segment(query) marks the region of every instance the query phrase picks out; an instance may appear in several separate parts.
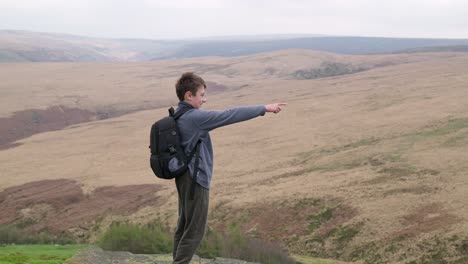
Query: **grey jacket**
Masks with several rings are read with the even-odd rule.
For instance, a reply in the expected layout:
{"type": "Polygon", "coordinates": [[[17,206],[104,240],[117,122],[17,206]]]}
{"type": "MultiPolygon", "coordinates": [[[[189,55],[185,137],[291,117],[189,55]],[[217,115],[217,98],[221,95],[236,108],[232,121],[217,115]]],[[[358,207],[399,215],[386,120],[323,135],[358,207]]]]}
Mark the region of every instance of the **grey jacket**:
{"type": "MultiPolygon", "coordinates": [[[[227,125],[251,119],[259,116],[263,116],[266,112],[265,105],[249,106],[243,106],[229,109],[222,111],[210,111],[195,109],[189,104],[184,102],[179,102],[176,112],[185,107],[194,109],[188,111],[179,118],[177,122],[181,136],[181,143],[187,156],[194,148],[198,140],[201,138],[199,164],[199,168],[197,178],[197,183],[209,190],[213,171],[213,149],[209,131],[227,125]]],[[[193,176],[195,156],[188,165],[192,176],[193,176]]]]}

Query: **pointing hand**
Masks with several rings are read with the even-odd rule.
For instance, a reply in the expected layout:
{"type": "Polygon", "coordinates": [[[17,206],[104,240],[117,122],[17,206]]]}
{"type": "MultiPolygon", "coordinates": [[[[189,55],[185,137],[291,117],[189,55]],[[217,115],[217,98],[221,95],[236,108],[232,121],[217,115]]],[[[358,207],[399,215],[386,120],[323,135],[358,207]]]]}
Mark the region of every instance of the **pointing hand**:
{"type": "Polygon", "coordinates": [[[279,113],[282,109],[282,107],[287,105],[287,103],[275,103],[271,104],[265,105],[266,111],[267,112],[279,113]]]}

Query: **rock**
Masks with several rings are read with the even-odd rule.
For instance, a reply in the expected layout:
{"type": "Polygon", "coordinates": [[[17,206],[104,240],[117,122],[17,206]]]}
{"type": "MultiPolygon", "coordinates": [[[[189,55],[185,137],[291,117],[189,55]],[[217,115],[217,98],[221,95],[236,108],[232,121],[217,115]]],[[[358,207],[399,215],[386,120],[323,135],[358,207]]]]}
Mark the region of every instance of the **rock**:
{"type": "MultiPolygon", "coordinates": [[[[123,252],[105,251],[98,247],[93,246],[82,249],[75,255],[64,262],[64,264],[172,264],[172,256],[169,254],[134,254],[127,252],[123,252]]],[[[195,264],[252,264],[254,263],[240,260],[223,258],[216,258],[215,260],[198,258],[200,257],[195,256],[190,263],[195,264]]]]}

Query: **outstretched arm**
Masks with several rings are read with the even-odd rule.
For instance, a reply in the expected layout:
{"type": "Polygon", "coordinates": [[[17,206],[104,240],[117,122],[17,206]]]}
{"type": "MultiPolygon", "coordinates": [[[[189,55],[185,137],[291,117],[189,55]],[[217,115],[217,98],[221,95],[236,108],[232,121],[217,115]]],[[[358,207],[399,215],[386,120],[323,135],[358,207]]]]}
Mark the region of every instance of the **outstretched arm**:
{"type": "Polygon", "coordinates": [[[269,112],[278,113],[281,109],[282,106],[287,105],[284,103],[278,103],[274,104],[264,105],[250,106],[246,106],[238,107],[221,111],[207,111],[201,110],[193,112],[193,122],[201,129],[209,131],[214,129],[220,127],[231,124],[248,120],[265,114],[265,112],[269,112]]]}

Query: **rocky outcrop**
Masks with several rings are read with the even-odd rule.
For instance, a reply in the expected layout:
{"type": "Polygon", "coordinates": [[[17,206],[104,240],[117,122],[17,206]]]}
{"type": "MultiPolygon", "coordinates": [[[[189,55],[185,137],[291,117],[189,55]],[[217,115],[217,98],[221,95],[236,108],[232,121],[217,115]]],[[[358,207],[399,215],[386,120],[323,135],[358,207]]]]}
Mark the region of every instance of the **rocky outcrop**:
{"type": "MultiPolygon", "coordinates": [[[[64,264],[140,264],[172,264],[172,256],[168,254],[134,254],[127,252],[119,252],[105,251],[97,247],[87,247],[69,259],[64,262],[64,264]]],[[[221,258],[217,258],[213,260],[200,258],[195,255],[190,263],[195,264],[195,263],[206,264],[255,264],[253,263],[240,260],[221,258]]]]}

